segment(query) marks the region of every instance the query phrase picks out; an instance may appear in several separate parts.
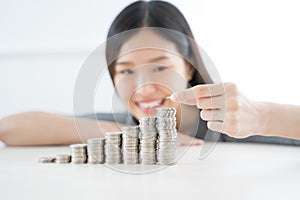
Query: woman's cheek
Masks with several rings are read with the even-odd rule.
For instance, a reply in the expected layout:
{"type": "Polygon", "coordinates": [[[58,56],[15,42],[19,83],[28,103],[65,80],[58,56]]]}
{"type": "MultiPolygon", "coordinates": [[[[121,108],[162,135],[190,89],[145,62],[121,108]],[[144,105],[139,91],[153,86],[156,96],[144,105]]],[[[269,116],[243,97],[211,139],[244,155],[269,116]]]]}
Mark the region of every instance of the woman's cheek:
{"type": "Polygon", "coordinates": [[[173,73],[172,76],[170,75],[165,78],[161,79],[161,80],[160,84],[167,88],[169,90],[173,93],[173,92],[178,91],[185,89],[186,89],[187,85],[187,81],[177,74],[173,73]]]}
{"type": "Polygon", "coordinates": [[[124,103],[128,103],[133,93],[134,89],[132,80],[127,80],[129,79],[123,76],[116,76],[114,80],[114,86],[117,93],[120,97],[124,103]]]}

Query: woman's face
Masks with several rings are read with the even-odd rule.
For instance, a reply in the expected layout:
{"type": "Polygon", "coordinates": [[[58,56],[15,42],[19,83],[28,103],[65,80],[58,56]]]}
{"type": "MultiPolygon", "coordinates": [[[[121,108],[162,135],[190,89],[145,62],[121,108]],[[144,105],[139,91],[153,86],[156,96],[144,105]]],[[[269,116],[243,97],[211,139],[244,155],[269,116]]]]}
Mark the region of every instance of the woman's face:
{"type": "Polygon", "coordinates": [[[165,98],[171,95],[175,91],[185,89],[192,76],[193,72],[192,68],[178,55],[176,47],[172,42],[167,40],[153,32],[141,32],[128,39],[120,50],[120,55],[116,61],[115,68],[115,73],[113,79],[116,89],[121,98],[127,106],[130,112],[138,119],[144,116],[154,116],[156,113],[156,108],[163,107],[175,107],[179,112],[180,110],[179,104],[165,98]],[[152,47],[154,43],[160,43],[158,44],[166,49],[150,48],[136,48],[141,42],[146,47],[148,42],[152,47]]]}

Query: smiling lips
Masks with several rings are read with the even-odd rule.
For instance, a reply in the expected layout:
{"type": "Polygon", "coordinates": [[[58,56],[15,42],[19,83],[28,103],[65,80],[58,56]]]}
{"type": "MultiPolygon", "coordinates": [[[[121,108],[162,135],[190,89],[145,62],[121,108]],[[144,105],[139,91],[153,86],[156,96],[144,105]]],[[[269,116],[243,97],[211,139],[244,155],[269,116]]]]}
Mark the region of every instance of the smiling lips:
{"type": "Polygon", "coordinates": [[[161,99],[157,100],[152,100],[142,101],[136,102],[137,107],[143,112],[148,114],[151,113],[155,112],[156,110],[154,109],[161,107],[162,107],[163,103],[164,103],[165,99],[161,99]]]}

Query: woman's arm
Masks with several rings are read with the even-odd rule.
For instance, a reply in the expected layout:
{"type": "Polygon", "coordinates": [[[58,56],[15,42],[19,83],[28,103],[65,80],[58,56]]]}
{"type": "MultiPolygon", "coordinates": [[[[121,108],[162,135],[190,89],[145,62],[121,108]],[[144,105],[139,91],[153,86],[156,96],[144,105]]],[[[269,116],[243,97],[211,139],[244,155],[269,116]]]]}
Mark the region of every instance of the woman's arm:
{"type": "MultiPolygon", "coordinates": [[[[9,116],[0,120],[0,140],[8,145],[15,145],[20,146],[31,145],[63,145],[75,143],[85,143],[88,138],[97,137],[103,137],[103,133],[111,131],[120,131],[120,127],[127,125],[106,121],[98,121],[79,118],[74,119],[70,117],[65,117],[60,115],[41,112],[28,112],[9,116]]],[[[203,141],[183,134],[178,134],[178,146],[195,145],[199,145],[203,144],[203,141]]]]}
{"type": "Polygon", "coordinates": [[[171,99],[184,104],[195,105],[201,110],[201,118],[206,121],[209,129],[223,133],[236,138],[243,138],[254,135],[288,137],[286,138],[300,139],[300,106],[284,105],[269,103],[252,101],[239,92],[235,84],[231,83],[226,83],[222,84],[216,84],[200,85],[178,92],[172,94],[171,99]]]}
{"type": "Polygon", "coordinates": [[[300,139],[300,106],[269,103],[263,103],[264,109],[266,114],[265,115],[266,117],[264,129],[262,131],[263,135],[266,136],[278,136],[296,139],[300,139]]]}
{"type": "Polygon", "coordinates": [[[103,137],[103,133],[109,131],[120,131],[119,125],[115,123],[106,121],[100,121],[81,119],[76,119],[76,124],[73,118],[61,116],[62,115],[53,114],[42,112],[27,112],[23,113],[9,116],[4,118],[0,120],[0,141],[2,141],[8,145],[59,145],[75,143],[80,143],[85,142],[87,138],[94,137],[103,137]]]}

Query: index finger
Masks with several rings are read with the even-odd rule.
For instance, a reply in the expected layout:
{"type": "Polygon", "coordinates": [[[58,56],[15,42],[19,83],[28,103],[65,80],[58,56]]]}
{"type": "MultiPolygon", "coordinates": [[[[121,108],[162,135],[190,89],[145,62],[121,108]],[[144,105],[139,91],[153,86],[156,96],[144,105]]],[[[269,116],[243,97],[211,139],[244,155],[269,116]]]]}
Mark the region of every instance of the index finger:
{"type": "Polygon", "coordinates": [[[224,93],[224,86],[221,82],[221,84],[208,84],[198,85],[191,88],[180,91],[174,92],[170,97],[171,100],[175,101],[189,105],[195,105],[197,104],[197,100],[201,98],[208,98],[223,95],[224,93]]]}

